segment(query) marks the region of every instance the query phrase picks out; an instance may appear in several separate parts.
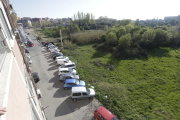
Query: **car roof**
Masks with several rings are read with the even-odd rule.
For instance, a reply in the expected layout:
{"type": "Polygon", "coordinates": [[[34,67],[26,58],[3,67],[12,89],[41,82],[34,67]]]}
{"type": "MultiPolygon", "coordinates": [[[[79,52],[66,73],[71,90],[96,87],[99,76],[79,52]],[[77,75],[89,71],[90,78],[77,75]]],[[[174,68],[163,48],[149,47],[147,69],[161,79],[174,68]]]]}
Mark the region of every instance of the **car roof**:
{"type": "Polygon", "coordinates": [[[76,79],[67,79],[66,78],[65,83],[75,83],[76,79]]]}
{"type": "Polygon", "coordinates": [[[97,112],[101,114],[106,120],[111,120],[114,116],[111,112],[106,109],[106,108],[102,106],[98,108],[97,112]]]}
{"type": "Polygon", "coordinates": [[[66,71],[70,69],[68,68],[60,68],[59,66],[59,71],[66,71]]]}
{"type": "Polygon", "coordinates": [[[70,73],[66,73],[68,74],[64,74],[65,77],[74,75],[70,73]]]}
{"type": "Polygon", "coordinates": [[[63,64],[66,66],[67,65],[76,64],[73,62],[71,63],[67,63],[63,64]]]}
{"type": "Polygon", "coordinates": [[[86,92],[86,87],[72,87],[72,93],[82,92],[86,92]]]}

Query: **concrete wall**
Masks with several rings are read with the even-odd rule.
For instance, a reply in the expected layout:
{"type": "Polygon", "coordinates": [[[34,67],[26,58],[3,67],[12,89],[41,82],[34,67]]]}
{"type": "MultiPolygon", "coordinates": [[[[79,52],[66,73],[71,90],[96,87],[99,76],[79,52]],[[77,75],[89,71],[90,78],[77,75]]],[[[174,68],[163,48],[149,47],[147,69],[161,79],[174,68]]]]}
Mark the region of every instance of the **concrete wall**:
{"type": "Polygon", "coordinates": [[[11,74],[10,83],[9,93],[7,109],[8,111],[6,115],[6,120],[32,120],[32,118],[30,106],[27,92],[25,83],[22,78],[23,77],[20,73],[20,71],[18,71],[18,67],[16,62],[15,59],[13,61],[11,74]]]}

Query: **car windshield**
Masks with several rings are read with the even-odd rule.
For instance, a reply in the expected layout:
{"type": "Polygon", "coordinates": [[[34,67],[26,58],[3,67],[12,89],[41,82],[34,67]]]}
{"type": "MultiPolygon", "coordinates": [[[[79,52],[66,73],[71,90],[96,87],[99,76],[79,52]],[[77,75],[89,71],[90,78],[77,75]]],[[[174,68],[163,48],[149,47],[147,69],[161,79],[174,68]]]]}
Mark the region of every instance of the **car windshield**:
{"type": "Polygon", "coordinates": [[[68,60],[64,61],[67,63],[70,61],[68,60]]]}
{"type": "Polygon", "coordinates": [[[69,72],[72,72],[73,71],[70,67],[69,70],[69,72]]]}
{"type": "Polygon", "coordinates": [[[86,88],[87,93],[89,94],[90,92],[89,88],[86,88]]]}
{"type": "Polygon", "coordinates": [[[78,86],[80,82],[79,81],[79,80],[76,80],[75,82],[78,86]]]}
{"type": "Polygon", "coordinates": [[[115,116],[110,120],[118,120],[115,116]]]}

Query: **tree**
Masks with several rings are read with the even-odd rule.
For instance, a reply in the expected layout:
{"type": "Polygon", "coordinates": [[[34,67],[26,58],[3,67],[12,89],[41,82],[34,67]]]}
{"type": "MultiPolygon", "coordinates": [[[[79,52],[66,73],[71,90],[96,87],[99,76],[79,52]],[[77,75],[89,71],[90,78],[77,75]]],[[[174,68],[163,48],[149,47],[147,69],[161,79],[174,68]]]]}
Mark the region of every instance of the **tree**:
{"type": "Polygon", "coordinates": [[[120,21],[120,25],[126,26],[127,25],[131,23],[131,20],[129,19],[124,19],[126,20],[122,20],[120,21]]]}
{"type": "Polygon", "coordinates": [[[103,42],[107,41],[106,40],[106,34],[102,34],[100,37],[100,41],[103,42]]]}
{"type": "Polygon", "coordinates": [[[14,24],[17,24],[17,20],[18,18],[16,14],[11,14],[11,18],[12,18],[14,24]]]}
{"type": "Polygon", "coordinates": [[[43,24],[41,28],[43,30],[45,30],[45,25],[43,24]]]}
{"type": "Polygon", "coordinates": [[[158,29],[155,31],[156,37],[155,35],[154,42],[155,42],[157,47],[162,46],[163,46],[168,43],[169,43],[171,38],[172,38],[172,35],[166,31],[162,29],[158,28],[160,29],[158,29]]]}
{"type": "Polygon", "coordinates": [[[147,32],[146,30],[142,36],[142,39],[141,40],[146,43],[153,42],[156,35],[155,31],[151,29],[148,29],[147,32]]]}
{"type": "Polygon", "coordinates": [[[108,45],[114,45],[117,41],[116,33],[112,32],[110,32],[107,36],[106,41],[108,45]]]}
{"type": "Polygon", "coordinates": [[[129,33],[125,35],[124,35],[121,37],[120,37],[118,42],[120,43],[118,45],[123,49],[127,49],[131,44],[131,34],[129,33]]]}
{"type": "Polygon", "coordinates": [[[135,23],[135,25],[139,26],[140,24],[140,22],[138,18],[135,23]]]}
{"type": "Polygon", "coordinates": [[[127,34],[126,33],[126,31],[124,27],[121,27],[116,34],[118,39],[123,35],[127,34]]]}
{"type": "Polygon", "coordinates": [[[134,26],[130,24],[129,24],[125,26],[126,32],[127,33],[129,33],[132,28],[133,30],[134,26]]]}
{"type": "Polygon", "coordinates": [[[174,18],[172,18],[169,23],[172,25],[176,25],[177,24],[177,20],[174,18]]]}
{"type": "Polygon", "coordinates": [[[27,22],[25,23],[26,27],[30,27],[30,24],[27,22]]]}
{"type": "Polygon", "coordinates": [[[108,30],[108,27],[109,26],[105,25],[104,28],[104,29],[107,33],[108,30]]]}

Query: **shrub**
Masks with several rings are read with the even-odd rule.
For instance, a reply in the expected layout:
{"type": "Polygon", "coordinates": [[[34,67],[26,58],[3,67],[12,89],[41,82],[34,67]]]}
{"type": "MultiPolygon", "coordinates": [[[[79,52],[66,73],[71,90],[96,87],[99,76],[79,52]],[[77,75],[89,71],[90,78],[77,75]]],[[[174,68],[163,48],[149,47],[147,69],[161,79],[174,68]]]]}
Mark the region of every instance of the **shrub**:
{"type": "Polygon", "coordinates": [[[129,32],[128,34],[124,35],[123,36],[119,38],[119,44],[117,44],[121,47],[120,48],[124,49],[128,48],[131,44],[131,34],[129,32]]]}
{"type": "Polygon", "coordinates": [[[121,27],[116,34],[118,39],[123,35],[127,34],[126,33],[126,31],[124,27],[121,27]]]}
{"type": "Polygon", "coordinates": [[[134,26],[130,24],[129,24],[125,26],[126,32],[127,33],[129,33],[132,28],[133,30],[134,26]]]}
{"type": "Polygon", "coordinates": [[[105,42],[106,40],[106,34],[102,34],[100,38],[100,42],[105,42]]]}
{"type": "Polygon", "coordinates": [[[116,45],[117,41],[117,38],[115,33],[114,32],[110,32],[107,36],[106,41],[108,45],[116,45]]]}

